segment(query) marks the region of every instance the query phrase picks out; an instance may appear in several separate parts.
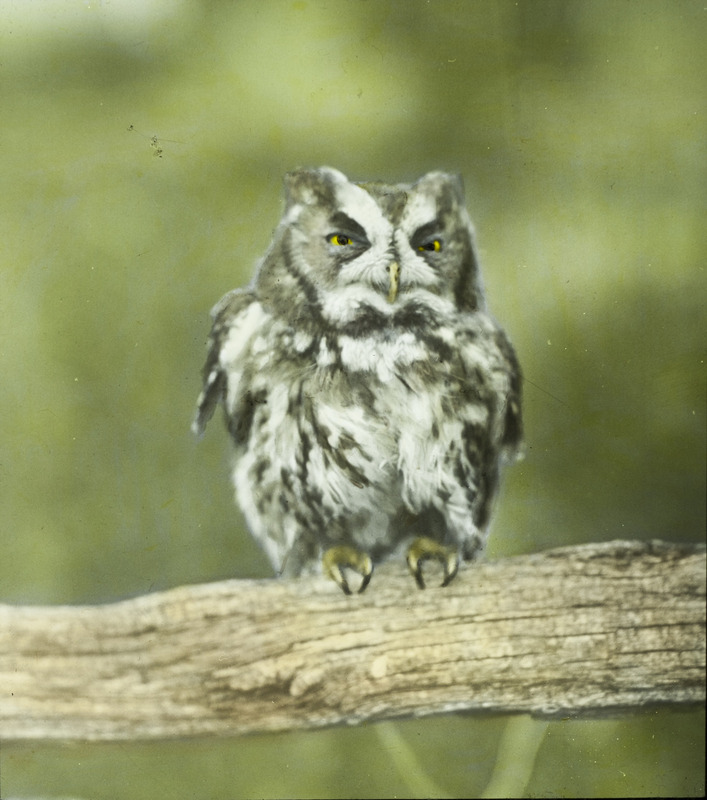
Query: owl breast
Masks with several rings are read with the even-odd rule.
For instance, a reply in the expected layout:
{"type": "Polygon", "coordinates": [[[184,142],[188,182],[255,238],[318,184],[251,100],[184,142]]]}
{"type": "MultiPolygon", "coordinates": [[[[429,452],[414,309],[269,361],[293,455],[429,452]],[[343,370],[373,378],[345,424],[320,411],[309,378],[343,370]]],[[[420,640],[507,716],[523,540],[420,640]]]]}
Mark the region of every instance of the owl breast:
{"type": "MultiPolygon", "coordinates": [[[[239,499],[251,529],[280,573],[298,574],[308,565],[315,565],[320,552],[338,543],[350,545],[381,558],[390,555],[417,533],[418,522],[432,513],[442,535],[457,545],[477,531],[473,510],[478,480],[462,443],[469,432],[487,434],[489,412],[483,401],[465,391],[456,332],[445,318],[431,325],[432,313],[425,315],[425,334],[389,320],[384,328],[361,335],[318,335],[296,331],[251,308],[248,313],[259,325],[246,354],[234,347],[240,370],[224,365],[229,376],[227,402],[233,416],[242,417],[242,383],[246,372],[251,405],[250,435],[238,454],[234,478],[239,499]]],[[[234,326],[232,337],[242,342],[243,326],[234,326]]],[[[400,309],[399,317],[409,323],[413,312],[400,309]]]]}

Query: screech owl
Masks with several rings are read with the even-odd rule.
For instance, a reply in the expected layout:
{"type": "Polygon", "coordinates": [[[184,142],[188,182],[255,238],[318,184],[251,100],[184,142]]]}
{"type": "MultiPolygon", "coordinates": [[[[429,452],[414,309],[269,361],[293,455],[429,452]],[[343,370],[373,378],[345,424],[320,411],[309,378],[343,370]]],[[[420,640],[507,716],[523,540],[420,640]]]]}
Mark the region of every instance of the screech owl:
{"type": "Polygon", "coordinates": [[[214,308],[204,379],[193,429],[200,435],[220,402],[235,449],[234,485],[247,523],[279,575],[296,576],[321,566],[348,595],[350,570],[361,574],[360,592],[368,585],[376,561],[403,553],[420,588],[424,587],[422,563],[429,558],[441,562],[445,586],[456,574],[460,560],[470,560],[482,549],[501,464],[517,455],[521,440],[521,376],[515,352],[501,327],[486,313],[471,226],[460,176],[433,171],[412,184],[355,183],[333,168],[298,170],[285,176],[286,211],[249,287],[228,292],[214,308]]]}

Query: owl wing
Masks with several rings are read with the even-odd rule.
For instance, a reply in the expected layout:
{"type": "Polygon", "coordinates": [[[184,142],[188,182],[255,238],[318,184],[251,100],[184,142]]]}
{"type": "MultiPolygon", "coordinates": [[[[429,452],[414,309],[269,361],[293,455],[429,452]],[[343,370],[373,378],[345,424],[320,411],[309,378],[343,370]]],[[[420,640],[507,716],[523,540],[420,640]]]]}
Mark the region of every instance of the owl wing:
{"type": "Polygon", "coordinates": [[[513,460],[521,455],[523,442],[522,397],[522,374],[516,353],[503,329],[497,328],[496,333],[496,344],[500,353],[503,358],[508,376],[508,389],[506,397],[506,405],[503,430],[501,441],[503,455],[509,460],[513,460]]]}
{"type": "Polygon", "coordinates": [[[515,351],[504,331],[496,322],[485,314],[464,315],[464,320],[458,332],[459,350],[463,370],[473,395],[479,391],[478,400],[495,410],[493,426],[496,432],[493,438],[503,460],[512,461],[521,454],[523,436],[522,409],[522,374],[515,351]]]}
{"type": "Polygon", "coordinates": [[[232,341],[234,332],[244,327],[248,327],[250,313],[254,306],[261,308],[255,296],[250,290],[236,289],[225,295],[214,307],[211,312],[213,322],[207,345],[207,358],[202,372],[203,378],[203,388],[197,402],[197,410],[192,429],[198,436],[202,435],[218,404],[225,401],[228,388],[228,374],[224,360],[231,362],[240,356],[250,338],[252,331],[242,330],[243,335],[237,337],[241,346],[228,347],[232,341]]]}

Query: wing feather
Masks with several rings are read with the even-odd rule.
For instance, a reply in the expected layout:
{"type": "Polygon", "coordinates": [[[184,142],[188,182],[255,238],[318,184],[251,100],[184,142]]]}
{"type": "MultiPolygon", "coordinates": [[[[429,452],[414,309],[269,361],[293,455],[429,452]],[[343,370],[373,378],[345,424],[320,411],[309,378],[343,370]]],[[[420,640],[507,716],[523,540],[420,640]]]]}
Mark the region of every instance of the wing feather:
{"type": "Polygon", "coordinates": [[[242,357],[253,331],[247,329],[253,327],[248,324],[252,309],[261,307],[251,290],[236,289],[225,295],[213,308],[211,314],[213,322],[207,345],[207,358],[202,372],[203,378],[203,387],[197,402],[197,411],[191,428],[196,435],[202,435],[218,404],[225,402],[228,389],[228,367],[242,357]]]}

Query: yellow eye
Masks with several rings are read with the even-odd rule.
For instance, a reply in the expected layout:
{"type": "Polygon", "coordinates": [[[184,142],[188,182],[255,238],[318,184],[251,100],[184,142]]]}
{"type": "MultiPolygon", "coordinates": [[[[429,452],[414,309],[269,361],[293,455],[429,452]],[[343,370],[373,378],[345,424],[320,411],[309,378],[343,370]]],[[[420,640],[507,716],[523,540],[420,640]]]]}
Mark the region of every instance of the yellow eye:
{"type": "Polygon", "coordinates": [[[441,249],[441,242],[438,238],[424,243],[418,246],[418,251],[423,252],[427,251],[430,252],[439,252],[441,249]]]}
{"type": "Polygon", "coordinates": [[[328,241],[333,245],[342,247],[349,246],[353,244],[353,240],[352,238],[340,233],[336,233],[338,234],[333,234],[328,237],[328,241]]]}

